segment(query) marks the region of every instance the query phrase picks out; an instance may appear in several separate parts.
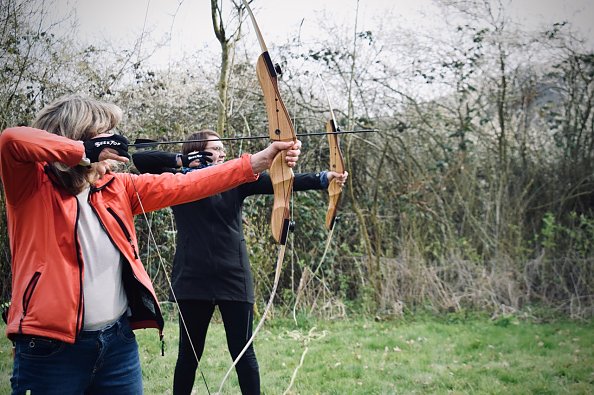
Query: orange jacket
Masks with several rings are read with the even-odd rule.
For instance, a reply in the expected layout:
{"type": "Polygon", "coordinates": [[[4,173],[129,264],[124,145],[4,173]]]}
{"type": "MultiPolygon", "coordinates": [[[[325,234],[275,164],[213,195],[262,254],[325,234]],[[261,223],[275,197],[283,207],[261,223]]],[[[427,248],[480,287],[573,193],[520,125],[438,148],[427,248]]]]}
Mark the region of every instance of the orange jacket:
{"type": "MultiPolygon", "coordinates": [[[[48,337],[73,344],[83,325],[83,291],[84,264],[77,236],[78,203],[76,198],[53,183],[43,167],[49,162],[61,162],[71,166],[78,164],[83,156],[84,148],[82,143],[26,126],[7,129],[0,136],[0,172],[6,199],[7,221],[12,259],[12,296],[6,332],[7,337],[18,333],[48,337]]],[[[125,173],[109,173],[91,188],[89,201],[109,236],[124,258],[124,283],[132,315],[130,319],[133,328],[163,328],[163,320],[152,284],[139,258],[133,216],[138,214],[192,201],[216,194],[257,178],[251,168],[249,154],[240,158],[190,174],[137,175],[125,173]]]]}

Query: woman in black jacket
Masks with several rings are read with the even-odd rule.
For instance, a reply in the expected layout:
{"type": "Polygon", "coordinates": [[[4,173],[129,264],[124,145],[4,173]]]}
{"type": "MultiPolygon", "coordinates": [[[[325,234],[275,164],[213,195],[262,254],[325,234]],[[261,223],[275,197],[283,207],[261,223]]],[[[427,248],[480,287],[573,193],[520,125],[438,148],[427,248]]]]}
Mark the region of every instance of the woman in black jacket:
{"type": "MultiPolygon", "coordinates": [[[[254,297],[253,282],[242,225],[242,205],[246,197],[259,194],[273,194],[272,182],[268,174],[262,173],[257,181],[245,184],[220,194],[197,201],[172,207],[177,227],[177,243],[172,272],[172,286],[180,311],[180,339],[173,386],[173,394],[191,394],[198,362],[192,348],[193,344],[198,359],[202,357],[208,326],[217,304],[225,327],[228,348],[234,361],[252,335],[254,297]],[[182,316],[191,338],[190,343],[182,320],[182,316]]],[[[209,140],[200,142],[185,142],[182,147],[182,154],[154,151],[138,151],[132,157],[138,171],[152,173],[175,172],[185,173],[207,166],[223,163],[225,158],[225,150],[218,134],[211,130],[204,130],[188,136],[188,140],[209,140]]],[[[260,381],[257,359],[252,344],[235,366],[242,394],[260,394],[260,381]]],[[[329,171],[328,172],[296,174],[293,187],[297,191],[327,188],[330,181],[335,178],[343,185],[348,175],[329,171]]]]}

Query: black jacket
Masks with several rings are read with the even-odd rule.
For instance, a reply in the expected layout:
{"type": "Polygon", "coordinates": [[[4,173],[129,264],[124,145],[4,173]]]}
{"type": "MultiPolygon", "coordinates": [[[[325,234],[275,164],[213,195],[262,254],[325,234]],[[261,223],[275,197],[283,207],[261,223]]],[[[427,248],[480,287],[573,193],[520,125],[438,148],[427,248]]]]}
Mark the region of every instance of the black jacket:
{"type": "MultiPolygon", "coordinates": [[[[242,205],[246,197],[259,194],[273,194],[272,184],[268,173],[262,173],[257,181],[241,185],[226,192],[197,201],[172,207],[177,227],[177,243],[172,273],[172,286],[178,300],[213,300],[238,301],[254,303],[253,281],[242,224],[242,205]]],[[[176,154],[157,151],[140,151],[133,154],[133,160],[137,169],[143,173],[180,172],[175,168],[176,154]]],[[[326,177],[321,173],[296,174],[293,187],[295,191],[299,191],[325,188],[321,180],[326,177]]]]}

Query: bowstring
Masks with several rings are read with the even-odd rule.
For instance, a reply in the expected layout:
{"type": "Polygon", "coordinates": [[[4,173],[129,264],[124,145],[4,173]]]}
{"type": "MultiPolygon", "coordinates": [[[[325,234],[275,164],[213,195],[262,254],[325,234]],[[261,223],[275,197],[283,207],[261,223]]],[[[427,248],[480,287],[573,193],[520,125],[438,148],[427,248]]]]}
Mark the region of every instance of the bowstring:
{"type": "Polygon", "coordinates": [[[197,366],[209,395],[211,395],[211,393],[204,374],[200,366],[200,359],[199,359],[194,345],[191,338],[190,333],[186,324],[186,321],[183,315],[172,285],[172,283],[166,269],[163,258],[161,254],[149,221],[137,188],[131,174],[130,175],[130,179],[132,184],[145,220],[148,226],[149,238],[155,245],[155,249],[166,280],[173,297],[174,301],[178,307],[179,316],[190,345],[194,356],[197,362],[197,366]]]}
{"type": "Polygon", "coordinates": [[[321,267],[328,253],[332,238],[333,233],[334,231],[335,225],[334,223],[327,237],[323,254],[318,264],[309,279],[307,279],[303,287],[299,286],[297,292],[295,302],[292,313],[293,315],[293,319],[296,325],[298,325],[296,315],[296,311],[299,300],[300,293],[299,290],[305,290],[306,288],[315,277],[317,273],[321,267]]]}
{"type": "MultiPolygon", "coordinates": [[[[312,273],[311,277],[306,281],[303,287],[299,287],[292,313],[294,322],[297,325],[296,311],[299,300],[299,289],[305,290],[309,284],[315,277],[318,271],[321,267],[326,258],[331,242],[336,224],[336,220],[334,220],[331,227],[327,237],[324,250],[321,258],[318,264],[315,269],[312,273]]],[[[316,70],[316,74],[320,81],[322,85],[323,90],[326,96],[330,113],[331,119],[337,132],[340,130],[335,118],[333,109],[331,104],[329,95],[327,91],[324,83],[319,71],[316,70]]],[[[338,153],[335,149],[333,153],[331,149],[331,154],[335,156],[334,160],[336,163],[336,158],[338,153]]]]}
{"type": "MultiPolygon", "coordinates": [[[[291,282],[292,288],[294,291],[294,266],[295,256],[294,239],[295,238],[291,237],[291,282]]],[[[294,183],[291,189],[290,202],[290,220],[294,219],[294,196],[295,198],[294,191],[294,183]]],[[[294,101],[293,119],[292,121],[295,132],[297,129],[297,99],[295,96],[294,101]]]]}
{"type": "MultiPolygon", "coordinates": [[[[279,286],[281,269],[286,249],[286,239],[284,243],[280,244],[275,270],[275,276],[270,297],[260,320],[252,334],[241,351],[235,359],[227,371],[220,384],[217,394],[220,394],[226,381],[234,368],[250,346],[252,345],[255,338],[260,329],[263,325],[267,317],[268,312],[272,306],[278,285],[279,286]]],[[[263,51],[268,51],[265,45],[254,16],[246,0],[242,0],[255,28],[259,41],[263,51]]],[[[286,205],[287,199],[291,199],[293,192],[293,187],[288,195],[284,194],[285,204],[286,205]]],[[[285,182],[284,171],[284,166],[281,166],[281,172],[284,187],[285,182]]],[[[291,200],[289,200],[289,207],[291,207],[291,200]]],[[[287,228],[287,233],[290,231],[287,228]]]]}
{"type": "MultiPolygon", "coordinates": [[[[275,268],[275,275],[273,285],[269,299],[263,312],[262,317],[253,332],[251,336],[246,343],[227,371],[220,384],[217,394],[220,394],[226,381],[236,365],[252,344],[257,334],[265,322],[268,314],[272,306],[280,280],[281,271],[286,249],[287,239],[285,242],[279,246],[279,251],[275,268]]],[[[290,213],[291,211],[289,222],[292,217],[293,219],[293,204],[292,206],[293,187],[288,194],[284,194],[285,206],[288,198],[289,200],[290,213]]],[[[283,185],[286,183],[284,175],[284,166],[281,166],[282,181],[283,185]]],[[[286,237],[288,238],[290,232],[288,228],[286,237]]],[[[291,243],[293,243],[293,239],[291,239],[291,243]]]]}

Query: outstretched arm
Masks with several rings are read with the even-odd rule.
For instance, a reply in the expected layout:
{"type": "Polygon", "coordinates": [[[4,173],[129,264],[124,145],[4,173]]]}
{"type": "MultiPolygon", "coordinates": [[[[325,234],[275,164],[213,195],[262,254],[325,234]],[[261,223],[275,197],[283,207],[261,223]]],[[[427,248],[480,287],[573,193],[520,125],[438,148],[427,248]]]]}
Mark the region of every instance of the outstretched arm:
{"type": "Polygon", "coordinates": [[[180,166],[177,162],[177,154],[163,151],[149,150],[151,151],[139,151],[132,154],[132,159],[135,166],[140,173],[149,173],[153,174],[170,173],[177,173],[180,166]]]}
{"type": "MultiPolygon", "coordinates": [[[[345,183],[348,176],[347,171],[343,174],[330,171],[322,171],[315,173],[296,173],[293,187],[293,191],[323,190],[327,189],[331,181],[335,178],[341,182],[341,187],[345,183]]],[[[272,183],[267,172],[261,174],[258,180],[254,182],[244,184],[239,187],[240,193],[243,198],[255,195],[268,195],[273,194],[273,190],[272,183]]]]}

